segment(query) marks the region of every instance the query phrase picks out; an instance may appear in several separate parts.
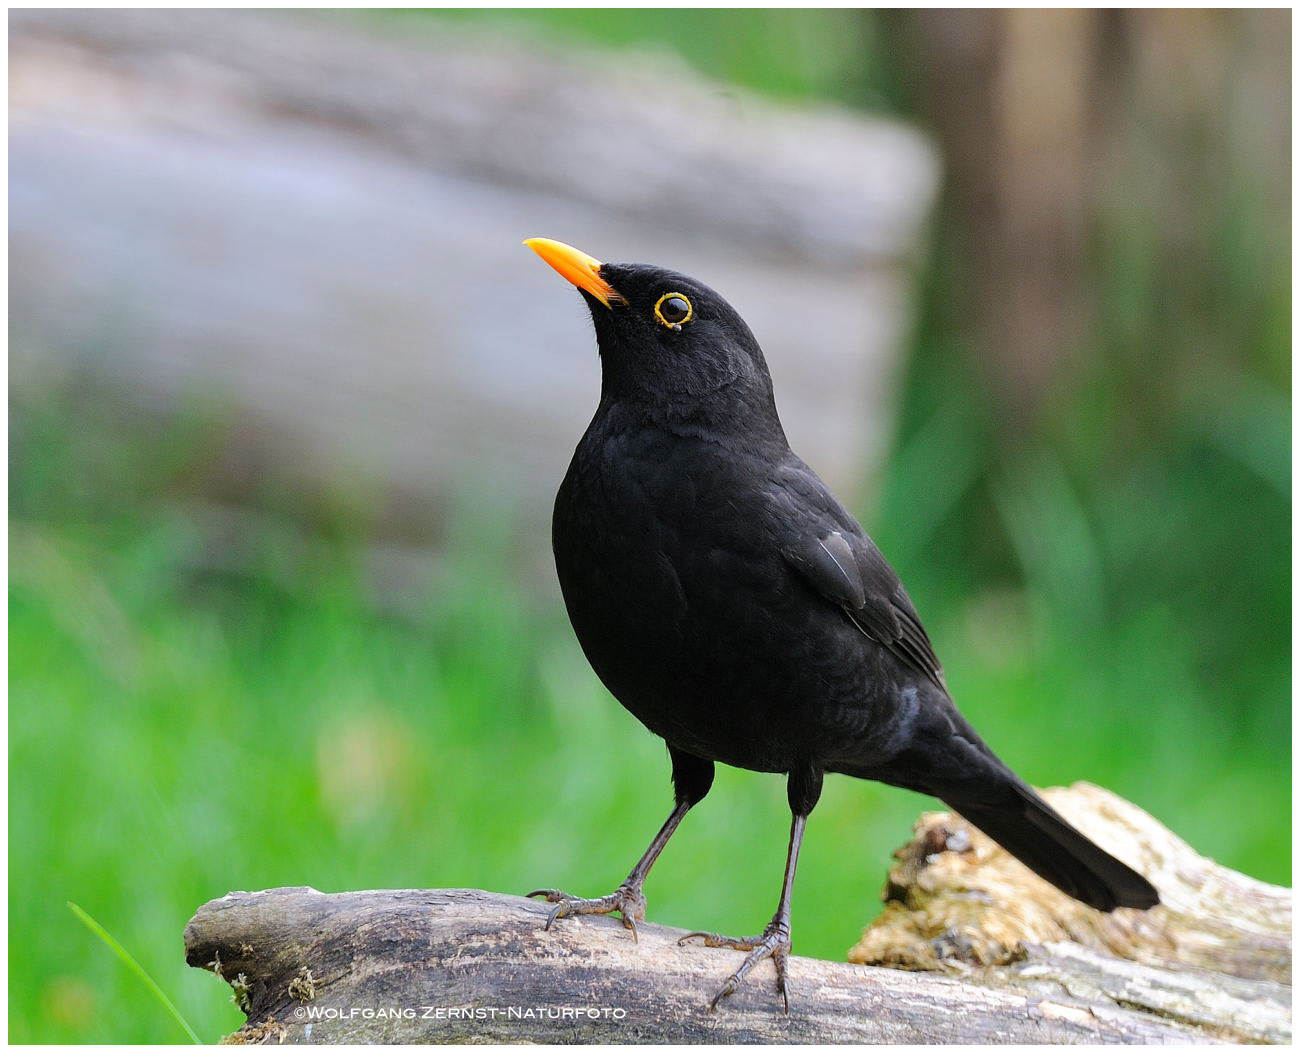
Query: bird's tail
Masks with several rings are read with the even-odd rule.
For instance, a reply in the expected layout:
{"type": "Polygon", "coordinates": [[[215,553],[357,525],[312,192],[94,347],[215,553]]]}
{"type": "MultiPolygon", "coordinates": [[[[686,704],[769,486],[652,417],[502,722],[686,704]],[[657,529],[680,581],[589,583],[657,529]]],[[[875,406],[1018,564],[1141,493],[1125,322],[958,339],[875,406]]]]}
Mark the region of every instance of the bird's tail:
{"type": "Polygon", "coordinates": [[[1148,908],[1159,904],[1159,893],[1144,877],[1093,843],[1069,823],[1029,787],[1013,776],[1010,799],[992,806],[986,799],[972,805],[945,797],[945,802],[1047,881],[1078,900],[1100,910],[1110,911],[1118,907],[1148,908]]]}

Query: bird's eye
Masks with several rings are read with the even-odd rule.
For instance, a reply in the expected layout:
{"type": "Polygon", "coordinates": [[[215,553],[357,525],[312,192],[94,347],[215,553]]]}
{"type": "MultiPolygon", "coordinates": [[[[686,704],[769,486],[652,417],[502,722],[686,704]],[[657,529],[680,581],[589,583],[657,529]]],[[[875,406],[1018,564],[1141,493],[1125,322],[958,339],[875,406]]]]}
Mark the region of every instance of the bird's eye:
{"type": "Polygon", "coordinates": [[[655,306],[655,314],[658,321],[669,328],[678,328],[693,317],[693,309],[691,303],[683,294],[671,292],[660,297],[655,306]]]}

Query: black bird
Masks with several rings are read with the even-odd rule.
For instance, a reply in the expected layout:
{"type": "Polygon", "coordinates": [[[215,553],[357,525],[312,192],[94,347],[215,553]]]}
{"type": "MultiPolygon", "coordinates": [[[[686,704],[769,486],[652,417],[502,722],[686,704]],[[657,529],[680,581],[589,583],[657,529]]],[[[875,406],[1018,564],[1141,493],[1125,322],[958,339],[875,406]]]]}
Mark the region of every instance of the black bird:
{"type": "Polygon", "coordinates": [[[828,772],[869,779],[939,797],[1063,892],[1097,909],[1148,908],[1160,901],[1152,884],[1078,832],[999,759],[954,706],[926,631],[898,577],[863,529],[786,442],[763,353],[746,323],[721,296],[692,278],[655,266],[604,264],[560,242],[534,238],[525,243],[579,289],[593,317],[603,371],[600,401],[558,492],[553,515],[553,553],[568,614],[589,663],[612,694],[669,747],[675,796],[673,812],[624,882],[611,895],[585,900],[551,888],[530,893],[556,904],[546,924],[568,915],[619,911],[633,935],[646,910],[642,887],[649,870],[688,810],[710,791],[715,762],[786,775],[793,822],[778,909],[762,935],[738,940],[700,932],[684,938],[749,952],[709,1005],[732,993],[755,964],[771,956],[785,1003],[792,886],[803,832],[828,772]]]}

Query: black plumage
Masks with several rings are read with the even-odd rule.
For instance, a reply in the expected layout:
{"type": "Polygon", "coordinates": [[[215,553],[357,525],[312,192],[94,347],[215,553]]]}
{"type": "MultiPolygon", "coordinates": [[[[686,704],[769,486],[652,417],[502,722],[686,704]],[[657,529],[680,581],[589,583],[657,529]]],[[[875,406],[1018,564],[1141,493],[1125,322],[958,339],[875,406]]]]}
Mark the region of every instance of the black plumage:
{"type": "Polygon", "coordinates": [[[574,630],[594,670],[619,702],[669,745],[676,793],[675,810],[629,878],[612,895],[588,901],[552,889],[537,892],[557,904],[548,923],[568,914],[620,911],[633,931],[646,906],[641,890],[646,873],[686,811],[709,791],[715,762],[787,775],[793,817],[790,853],[778,912],[762,935],[738,941],[701,933],[705,942],[750,952],[712,1002],[733,991],[756,961],[772,956],[783,995],[791,889],[803,827],[828,772],[872,779],[939,797],[1061,890],[1100,910],[1155,905],[1158,893],[1144,878],[1081,835],[1001,762],[954,706],[930,641],[906,590],[875,544],[785,440],[763,354],[745,322],[720,296],[694,279],[658,267],[603,264],[557,242],[528,243],[581,290],[594,320],[602,367],[601,400],[556,496],[552,542],[559,580],[574,630]]]}

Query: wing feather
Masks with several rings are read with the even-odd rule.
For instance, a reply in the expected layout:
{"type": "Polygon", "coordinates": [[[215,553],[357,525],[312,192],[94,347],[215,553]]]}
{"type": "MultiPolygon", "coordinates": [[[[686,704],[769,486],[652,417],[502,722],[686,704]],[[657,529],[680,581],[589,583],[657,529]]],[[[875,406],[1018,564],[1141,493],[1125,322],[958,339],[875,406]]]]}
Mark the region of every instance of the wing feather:
{"type": "Polygon", "coordinates": [[[801,578],[827,601],[840,607],[865,635],[888,650],[909,667],[922,674],[946,692],[941,666],[913,605],[897,575],[876,546],[848,512],[842,508],[811,469],[799,462],[788,466],[776,479],[777,517],[782,556],[801,578]]]}

